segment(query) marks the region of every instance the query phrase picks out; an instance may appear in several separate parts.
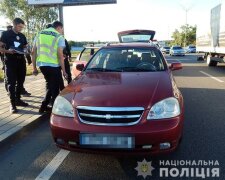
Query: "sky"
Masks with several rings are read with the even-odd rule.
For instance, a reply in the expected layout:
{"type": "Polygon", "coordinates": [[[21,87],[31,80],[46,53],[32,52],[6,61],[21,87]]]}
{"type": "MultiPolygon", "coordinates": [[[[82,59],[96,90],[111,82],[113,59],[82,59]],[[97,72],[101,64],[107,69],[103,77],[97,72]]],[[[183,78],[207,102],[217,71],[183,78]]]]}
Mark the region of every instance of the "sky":
{"type": "MultiPolygon", "coordinates": [[[[117,0],[117,4],[98,5],[78,6],[69,6],[63,8],[64,18],[64,28],[65,36],[68,40],[81,41],[118,41],[117,32],[132,29],[146,29],[155,30],[156,34],[155,38],[158,40],[164,40],[171,39],[171,36],[175,29],[178,29],[186,23],[186,16],[185,8],[187,11],[187,23],[191,25],[201,24],[206,26],[209,22],[210,9],[223,1],[224,0],[151,0],[117,0]]],[[[6,24],[7,20],[0,15],[0,26],[6,24]]]]}

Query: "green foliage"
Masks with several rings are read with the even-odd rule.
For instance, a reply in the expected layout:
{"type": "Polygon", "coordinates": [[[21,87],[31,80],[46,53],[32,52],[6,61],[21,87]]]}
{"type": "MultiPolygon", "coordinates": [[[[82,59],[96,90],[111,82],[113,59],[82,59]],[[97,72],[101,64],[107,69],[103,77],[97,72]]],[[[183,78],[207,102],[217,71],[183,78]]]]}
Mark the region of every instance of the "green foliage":
{"type": "Polygon", "coordinates": [[[186,46],[191,44],[194,45],[196,44],[196,26],[191,26],[187,24],[188,25],[184,25],[180,27],[180,30],[176,29],[175,30],[172,35],[173,40],[174,39],[171,43],[171,45],[175,45],[186,46]]]}
{"type": "Polygon", "coordinates": [[[48,23],[52,23],[53,21],[57,20],[58,16],[57,12],[57,8],[53,7],[43,7],[29,6],[26,1],[27,0],[3,0],[0,4],[0,12],[6,17],[12,21],[14,18],[18,17],[24,20],[26,24],[25,31],[25,35],[29,38],[27,39],[31,40],[37,32],[45,28],[45,27],[48,23]]]}

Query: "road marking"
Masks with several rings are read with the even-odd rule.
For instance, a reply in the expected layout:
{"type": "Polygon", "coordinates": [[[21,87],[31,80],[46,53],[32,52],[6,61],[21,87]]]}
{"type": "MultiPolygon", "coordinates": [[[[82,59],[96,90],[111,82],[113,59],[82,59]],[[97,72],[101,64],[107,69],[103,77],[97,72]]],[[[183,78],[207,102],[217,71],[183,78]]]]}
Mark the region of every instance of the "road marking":
{"type": "Polygon", "coordinates": [[[57,169],[63,161],[66,158],[70,151],[64,150],[60,150],[58,153],[53,159],[45,168],[37,177],[35,180],[46,180],[50,179],[53,174],[57,169]]]}
{"type": "Polygon", "coordinates": [[[205,72],[201,71],[200,70],[201,73],[219,82],[223,83],[224,81],[221,80],[205,72]]]}

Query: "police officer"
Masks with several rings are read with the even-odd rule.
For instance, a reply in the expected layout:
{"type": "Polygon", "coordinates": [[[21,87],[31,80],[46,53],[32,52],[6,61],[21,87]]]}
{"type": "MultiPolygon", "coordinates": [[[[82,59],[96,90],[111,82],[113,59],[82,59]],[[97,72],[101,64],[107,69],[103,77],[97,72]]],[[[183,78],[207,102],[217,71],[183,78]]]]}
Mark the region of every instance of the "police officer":
{"type": "Polygon", "coordinates": [[[38,73],[36,65],[39,67],[46,81],[46,94],[42,102],[41,106],[39,110],[39,113],[44,113],[44,112],[49,110],[48,105],[52,99],[53,104],[59,93],[60,80],[61,72],[61,68],[64,77],[67,78],[67,75],[65,69],[64,62],[63,49],[65,46],[65,40],[62,35],[63,33],[63,25],[60,21],[55,21],[52,25],[53,27],[42,30],[35,38],[32,52],[33,72],[35,75],[38,73]]]}
{"type": "MultiPolygon", "coordinates": [[[[5,88],[8,93],[8,91],[7,82],[5,72],[5,58],[4,53],[1,53],[1,60],[3,65],[2,69],[4,72],[4,78],[5,88]]],[[[29,96],[32,94],[28,92],[27,91],[24,87],[25,77],[23,79],[24,79],[23,86],[21,90],[21,95],[25,96],[29,96]]],[[[28,64],[28,65],[32,63],[31,61],[31,57],[30,60],[28,56],[30,56],[27,52],[26,55],[25,54],[28,64]]],[[[7,31],[4,31],[3,34],[8,31],[12,30],[13,28],[13,26],[9,25],[7,27],[7,31]]],[[[23,68],[25,71],[23,74],[25,75],[23,76],[26,76],[26,64],[24,64],[25,66],[25,68],[23,68]]],[[[3,43],[2,47],[5,47],[3,43]]]]}
{"type": "MultiPolygon", "coordinates": [[[[71,72],[70,65],[69,61],[71,61],[71,54],[70,47],[67,40],[65,38],[65,48],[63,49],[64,61],[65,66],[65,70],[67,74],[67,80],[66,78],[68,85],[72,80],[72,76],[71,72]]],[[[63,78],[61,78],[60,83],[60,89],[61,91],[65,88],[63,78]]]]}
{"type": "Polygon", "coordinates": [[[65,60],[64,60],[66,72],[68,76],[67,79],[68,84],[72,81],[72,77],[71,72],[69,61],[71,61],[71,50],[69,45],[66,39],[65,38],[65,43],[66,47],[64,48],[63,53],[65,57],[65,60]]]}
{"type": "Polygon", "coordinates": [[[25,79],[26,71],[26,65],[25,67],[26,62],[24,57],[23,50],[26,46],[27,44],[27,40],[25,36],[21,32],[24,27],[24,22],[23,20],[19,18],[15,18],[13,21],[13,29],[6,32],[2,34],[1,39],[0,41],[4,43],[5,45],[5,50],[2,51],[5,53],[5,70],[7,83],[7,87],[9,92],[10,102],[11,103],[10,107],[10,111],[11,113],[15,113],[18,111],[16,107],[17,106],[28,106],[28,103],[26,103],[20,99],[21,94],[21,90],[23,86],[23,83],[25,79]]]}

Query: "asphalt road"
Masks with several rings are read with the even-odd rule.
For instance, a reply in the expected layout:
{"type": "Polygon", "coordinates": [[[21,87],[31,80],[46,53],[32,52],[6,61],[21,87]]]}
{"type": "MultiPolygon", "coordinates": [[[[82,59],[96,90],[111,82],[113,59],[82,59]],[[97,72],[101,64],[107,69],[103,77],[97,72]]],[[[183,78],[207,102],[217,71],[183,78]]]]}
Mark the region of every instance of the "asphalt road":
{"type": "MultiPolygon", "coordinates": [[[[143,157],[138,156],[134,157],[117,157],[102,155],[79,153],[72,152],[64,154],[64,158],[60,160],[56,158],[56,161],[52,162],[52,166],[49,166],[50,162],[55,158],[60,151],[53,143],[49,127],[49,119],[46,119],[33,129],[27,132],[23,132],[14,139],[4,146],[0,146],[0,180],[17,179],[33,179],[40,177],[40,173],[45,169],[45,173],[52,179],[83,179],[87,180],[114,179],[145,179],[141,176],[137,176],[137,170],[136,172],[137,162],[145,159],[152,162],[152,166],[155,168],[152,172],[152,176],[147,176],[146,179],[159,179],[159,168],[163,167],[158,163],[163,160],[173,160],[197,161],[201,160],[206,161],[218,161],[219,166],[214,166],[220,169],[220,177],[207,179],[225,179],[225,87],[225,65],[210,68],[206,66],[205,62],[198,62],[195,55],[188,55],[184,57],[172,57],[166,56],[168,62],[179,61],[183,63],[184,69],[174,72],[175,79],[184,97],[185,103],[185,120],[183,140],[178,150],[172,154],[154,157],[147,156],[143,157]],[[51,169],[55,168],[55,172],[51,169]],[[57,162],[59,166],[56,166],[57,162]]],[[[187,179],[201,179],[201,177],[193,177],[187,179]]],[[[206,166],[197,166],[200,167],[206,168],[206,166]]],[[[182,176],[177,179],[184,179],[182,176]]],[[[175,179],[171,177],[166,179],[175,179]]]]}

